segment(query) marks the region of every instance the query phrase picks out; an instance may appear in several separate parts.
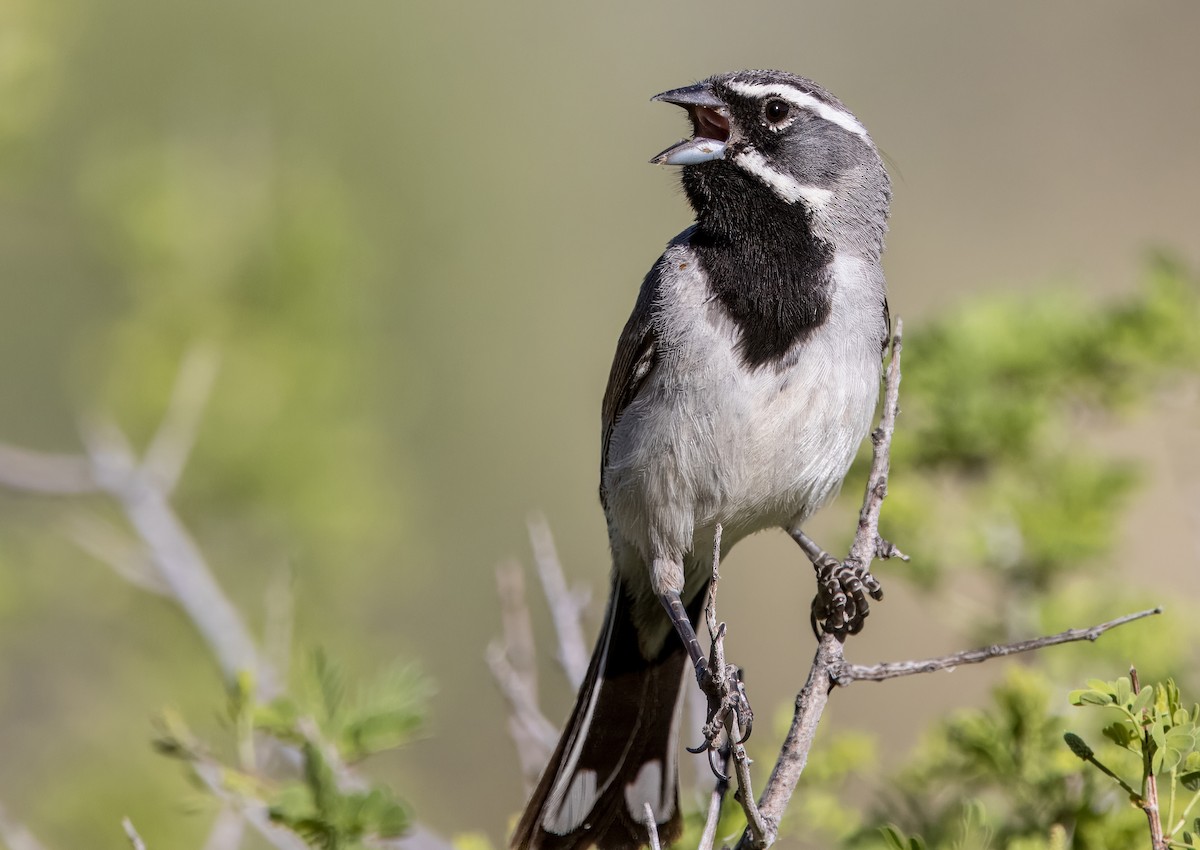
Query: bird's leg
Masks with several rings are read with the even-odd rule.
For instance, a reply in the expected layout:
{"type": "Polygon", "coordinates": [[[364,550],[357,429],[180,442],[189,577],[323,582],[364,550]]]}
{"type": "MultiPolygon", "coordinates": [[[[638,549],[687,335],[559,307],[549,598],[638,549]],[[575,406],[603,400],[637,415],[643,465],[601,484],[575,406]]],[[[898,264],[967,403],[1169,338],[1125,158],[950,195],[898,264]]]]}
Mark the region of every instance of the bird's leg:
{"type": "Polygon", "coordinates": [[[708,750],[710,754],[710,766],[717,777],[727,779],[713,760],[713,754],[719,747],[719,738],[727,719],[733,718],[742,732],[742,743],[748,738],[753,726],[753,713],[746,697],[740,668],[705,657],[685,607],[677,591],[668,590],[659,597],[687,651],[694,666],[697,682],[708,703],[707,718],[702,730],[704,742],[696,748],[688,748],[690,752],[697,753],[708,750]]]}
{"type": "Polygon", "coordinates": [[[789,533],[812,563],[816,572],[818,590],[812,604],[810,617],[814,632],[819,639],[822,631],[837,634],[855,634],[860,631],[869,612],[868,595],[875,600],[882,600],[883,589],[865,565],[853,558],[843,562],[822,549],[799,528],[789,533]]]}

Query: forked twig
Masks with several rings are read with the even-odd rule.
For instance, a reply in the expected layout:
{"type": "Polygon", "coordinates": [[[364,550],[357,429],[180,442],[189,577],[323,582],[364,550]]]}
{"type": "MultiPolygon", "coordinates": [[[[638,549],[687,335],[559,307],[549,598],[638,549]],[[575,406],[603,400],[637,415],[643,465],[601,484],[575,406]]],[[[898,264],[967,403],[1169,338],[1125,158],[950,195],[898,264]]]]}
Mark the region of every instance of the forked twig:
{"type": "MultiPolygon", "coordinates": [[[[742,807],[748,823],[748,829],[760,839],[765,837],[767,828],[760,813],[753,794],[750,770],[751,761],[741,741],[745,730],[739,730],[736,711],[725,711],[721,720],[724,725],[724,746],[718,748],[727,759],[732,758],[738,782],[738,792],[736,796],[742,807]]],[[[710,639],[709,669],[716,681],[727,686],[740,687],[740,672],[728,669],[724,648],[724,641],[727,631],[726,624],[718,621],[716,609],[723,530],[719,522],[715,527],[712,551],[712,569],[705,608],[705,616],[710,639]]],[[[723,783],[727,788],[728,778],[722,770],[717,777],[718,789],[723,783]]],[[[719,819],[719,808],[714,815],[719,819]]],[[[713,819],[714,813],[710,812],[709,818],[713,819]]]]}
{"type": "MultiPolygon", "coordinates": [[[[983,648],[923,661],[890,663],[877,665],[849,665],[844,658],[843,638],[827,633],[820,639],[806,683],[797,696],[792,722],[771,775],[758,802],[766,829],[764,835],[748,827],[739,841],[738,850],[763,850],[775,841],[781,819],[805,767],[818,724],[833,688],[859,680],[880,680],[934,671],[1072,641],[1094,640],[1108,630],[1160,612],[1154,608],[1084,629],[1072,629],[1052,636],[983,648]]],[[[897,320],[886,377],[885,396],[880,425],[872,434],[873,457],[855,538],[848,555],[868,569],[875,558],[906,557],[879,535],[879,514],[887,492],[891,445],[898,409],[903,325],[897,320]]]]}

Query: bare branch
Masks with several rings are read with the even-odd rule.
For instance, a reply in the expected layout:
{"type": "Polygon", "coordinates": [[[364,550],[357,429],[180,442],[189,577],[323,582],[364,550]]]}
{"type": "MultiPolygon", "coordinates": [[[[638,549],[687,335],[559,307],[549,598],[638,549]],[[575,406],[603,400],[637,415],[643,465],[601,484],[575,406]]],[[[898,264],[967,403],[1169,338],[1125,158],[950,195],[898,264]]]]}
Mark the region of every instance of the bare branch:
{"type": "Polygon", "coordinates": [[[279,694],[280,684],[276,675],[260,656],[254,640],[240,615],[218,585],[202,555],[169,504],[166,493],[140,469],[129,443],[113,422],[94,417],[81,430],[96,481],[120,503],[130,523],[144,543],[162,579],[212,650],[227,681],[244,671],[253,673],[259,696],[266,701],[279,694]]]}
{"type": "MultiPolygon", "coordinates": [[[[739,842],[739,848],[765,848],[775,841],[780,821],[804,769],[818,723],[824,711],[833,682],[832,671],[844,662],[842,640],[827,632],[820,640],[807,681],[797,697],[793,720],[778,758],[758,804],[765,826],[765,835],[754,835],[748,828],[739,842]]],[[[891,346],[891,355],[886,374],[883,406],[880,424],[872,433],[873,456],[855,537],[849,555],[868,569],[875,557],[891,553],[883,549],[878,531],[879,514],[886,495],[890,463],[890,448],[898,412],[903,323],[897,319],[891,346]]]]}
{"type": "Polygon", "coordinates": [[[526,598],[524,576],[519,564],[511,560],[497,565],[496,572],[497,593],[499,598],[504,647],[506,656],[521,684],[528,692],[530,699],[536,702],[538,690],[537,683],[536,655],[531,618],[526,598]]]}
{"type": "Polygon", "coordinates": [[[526,599],[523,574],[518,564],[510,561],[497,565],[496,576],[504,639],[488,646],[486,659],[493,676],[510,706],[508,722],[510,736],[514,741],[526,786],[533,787],[557,744],[557,733],[553,725],[543,715],[538,704],[535,649],[529,612],[526,599]]]}
{"type": "Polygon", "coordinates": [[[132,822],[127,816],[122,819],[122,826],[133,850],[146,850],[146,844],[138,833],[132,822]]]}
{"type": "MultiPolygon", "coordinates": [[[[1152,747],[1150,718],[1146,712],[1142,712],[1142,751],[1144,763],[1144,794],[1140,800],[1135,800],[1135,804],[1142,808],[1147,818],[1152,850],[1169,850],[1169,843],[1164,837],[1160,813],[1156,773],[1151,767],[1151,751],[1152,747]]],[[[1135,667],[1131,666],[1129,673],[1133,694],[1139,693],[1141,689],[1138,673],[1135,667]]],[[[1172,782],[1175,776],[1172,770],[1172,782]]]]}
{"type": "Polygon", "coordinates": [[[62,525],[64,535],[85,552],[106,564],[122,579],[148,592],[160,595],[170,595],[170,589],[161,578],[153,562],[143,546],[130,538],[128,534],[100,516],[83,509],[67,516],[62,525]]]}
{"type": "Polygon", "coordinates": [[[308,845],[294,833],[278,825],[271,821],[267,804],[260,802],[251,803],[229,791],[224,785],[225,767],[217,762],[205,759],[198,759],[191,762],[194,772],[204,785],[220,800],[237,809],[246,821],[269,844],[277,850],[308,850],[308,845]]]}
{"type": "MultiPolygon", "coordinates": [[[[197,346],[184,360],[167,414],[140,463],[128,439],[113,422],[99,416],[84,423],[80,430],[86,449],[84,456],[42,453],[0,444],[0,486],[26,493],[60,496],[105,493],[116,501],[140,541],[140,547],[102,519],[81,513],[67,521],[67,533],[83,548],[110,565],[124,580],[175,599],[204,639],[228,682],[244,671],[253,674],[257,699],[268,702],[281,692],[283,679],[262,653],[240,615],[217,582],[203,556],[169,503],[169,495],[186,463],[216,373],[217,357],[213,350],[197,346]]],[[[218,762],[194,757],[192,768],[209,790],[278,850],[305,850],[306,846],[295,834],[272,823],[266,805],[224,787],[225,767],[218,762]]],[[[287,656],[281,644],[290,644],[291,621],[289,577],[285,575],[268,600],[268,636],[278,656],[287,656]]],[[[407,850],[449,850],[451,845],[417,824],[407,837],[379,845],[407,850]]],[[[327,762],[334,767],[339,787],[360,791],[367,786],[314,731],[309,737],[324,749],[327,762]]],[[[237,847],[242,833],[227,814],[219,817],[206,846],[211,850],[237,847]]],[[[26,830],[8,823],[0,809],[0,837],[14,850],[42,850],[26,830]]],[[[300,760],[296,748],[280,744],[278,751],[294,764],[300,760]]],[[[137,833],[128,825],[131,842],[137,833]]]]}
{"type": "Polygon", "coordinates": [[[76,495],[97,492],[99,487],[92,475],[92,469],[86,458],[79,455],[47,453],[23,449],[0,443],[0,486],[17,491],[54,496],[76,495]]]}
{"type": "Polygon", "coordinates": [[[44,845],[22,824],[9,820],[3,806],[0,806],[0,841],[10,850],[45,850],[44,845]]]}
{"type": "Polygon", "coordinates": [[[844,687],[856,681],[880,681],[905,676],[953,669],[960,665],[980,663],[995,658],[1032,651],[1069,642],[1094,641],[1109,630],[1140,619],[1162,613],[1161,607],[1130,614],[1086,628],[1074,628],[1052,635],[1000,645],[994,645],[930,659],[884,663],[875,665],[858,665],[844,662],[832,672],[834,684],[844,687]]]}
{"type": "Polygon", "coordinates": [[[661,850],[661,846],[657,826],[657,822],[652,808],[649,802],[644,804],[645,824],[648,831],[649,843],[651,850],[661,850]]]}
{"type": "Polygon", "coordinates": [[[830,666],[842,662],[842,645],[835,635],[827,633],[821,639],[807,680],[796,700],[794,717],[775,765],[759,801],[759,807],[766,829],[765,839],[756,841],[748,829],[743,835],[738,847],[763,848],[773,843],[777,835],[780,821],[806,764],[819,721],[827,703],[832,681],[829,672],[830,666]]]}
{"type": "Polygon", "coordinates": [[[871,434],[873,456],[855,538],[850,550],[850,557],[868,567],[876,557],[888,557],[898,551],[884,550],[878,530],[881,507],[886,497],[890,470],[890,449],[899,410],[899,388],[901,380],[901,357],[903,345],[903,321],[897,318],[891,346],[891,354],[886,376],[883,406],[880,425],[871,434]]]}
{"type": "Polygon", "coordinates": [[[557,634],[559,649],[558,659],[573,688],[578,689],[586,675],[590,657],[581,622],[582,606],[578,597],[569,590],[547,522],[542,514],[533,514],[527,522],[535,561],[557,634]]]}
{"type": "Polygon", "coordinates": [[[111,420],[95,416],[80,427],[86,450],[84,456],[39,453],[0,444],[0,485],[24,492],[58,496],[105,492],[118,502],[145,549],[142,555],[135,554],[116,537],[93,522],[76,523],[72,535],[78,544],[111,566],[125,579],[155,592],[167,592],[180,604],[212,651],[226,681],[245,671],[253,673],[260,698],[269,699],[280,693],[279,677],[260,656],[256,643],[241,617],[218,585],[204,559],[168,502],[169,489],[181,470],[214,375],[216,354],[198,347],[182,365],[168,417],[159,430],[146,462],[140,464],[127,438],[111,420]],[[156,574],[155,579],[148,578],[142,558],[148,558],[156,574]]]}
{"type": "Polygon", "coordinates": [[[530,786],[535,782],[551,756],[557,743],[558,731],[542,714],[534,696],[529,693],[520,675],[512,666],[504,647],[495,642],[488,646],[486,659],[492,674],[510,706],[509,730],[515,744],[525,780],[530,786]]]}
{"type": "MultiPolygon", "coordinates": [[[[766,836],[766,827],[753,795],[750,772],[751,761],[742,743],[743,730],[739,728],[737,710],[718,711],[717,716],[724,725],[725,746],[721,749],[733,762],[738,781],[738,798],[746,817],[749,831],[760,841],[766,836]]],[[[723,525],[719,523],[714,528],[711,574],[705,606],[705,617],[711,644],[709,663],[711,674],[717,682],[740,688],[740,671],[727,667],[724,649],[726,624],[718,621],[716,610],[723,531],[723,525]]],[[[711,735],[710,747],[715,746],[718,732],[705,731],[706,739],[711,735]]],[[[726,774],[717,777],[720,784],[726,774]]]]}
{"type": "Polygon", "coordinates": [[[195,441],[199,425],[216,379],[220,361],[218,349],[210,344],[198,344],[192,346],[184,355],[164,417],[143,456],[142,466],[147,475],[156,481],[165,493],[171,493],[178,482],[195,441]]]}
{"type": "MultiPolygon", "coordinates": [[[[727,778],[718,777],[711,793],[706,818],[705,825],[696,850],[713,850],[725,795],[728,793],[729,783],[727,778]]],[[[723,751],[722,767],[723,771],[723,777],[727,775],[727,766],[729,754],[727,746],[723,751]]]]}
{"type": "Polygon", "coordinates": [[[202,850],[237,850],[242,844],[246,822],[242,815],[229,805],[224,805],[217,814],[202,850]]]}
{"type": "MultiPolygon", "coordinates": [[[[941,670],[1072,641],[1094,640],[1109,629],[1161,612],[1155,609],[1121,617],[1089,628],[1068,630],[1059,634],[1010,644],[993,646],[933,659],[868,666],[847,664],[841,637],[827,633],[820,639],[808,678],[796,701],[794,717],[779,756],[758,805],[766,825],[766,834],[761,837],[748,828],[743,834],[737,847],[761,850],[776,841],[779,824],[806,764],[816,730],[833,688],[859,680],[879,681],[900,676],[941,670]]],[[[898,319],[886,379],[885,395],[880,425],[872,434],[873,457],[856,534],[848,556],[868,569],[875,558],[905,557],[896,547],[881,538],[878,531],[880,510],[887,493],[890,451],[898,408],[902,324],[898,319]]]]}

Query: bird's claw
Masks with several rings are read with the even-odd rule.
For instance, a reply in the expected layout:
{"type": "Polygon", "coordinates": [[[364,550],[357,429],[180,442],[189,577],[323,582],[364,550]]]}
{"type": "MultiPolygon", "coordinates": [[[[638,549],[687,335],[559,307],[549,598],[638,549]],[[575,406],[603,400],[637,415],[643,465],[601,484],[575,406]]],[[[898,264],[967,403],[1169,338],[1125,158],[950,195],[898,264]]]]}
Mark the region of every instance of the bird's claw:
{"type": "Polygon", "coordinates": [[[815,634],[820,637],[821,632],[837,634],[856,634],[861,631],[869,611],[868,596],[878,601],[883,598],[883,590],[880,584],[863,564],[855,560],[841,562],[831,556],[815,565],[817,575],[818,591],[812,603],[811,621],[815,634]]]}
{"type": "Polygon", "coordinates": [[[747,699],[741,669],[733,665],[726,665],[723,678],[712,674],[710,665],[705,665],[697,670],[697,681],[708,702],[707,717],[702,729],[703,742],[695,747],[687,747],[688,751],[696,755],[707,750],[711,769],[718,780],[728,781],[729,777],[718,767],[718,759],[721,748],[721,734],[730,720],[734,721],[742,734],[737,744],[742,744],[749,738],[753,728],[753,712],[747,699]]]}

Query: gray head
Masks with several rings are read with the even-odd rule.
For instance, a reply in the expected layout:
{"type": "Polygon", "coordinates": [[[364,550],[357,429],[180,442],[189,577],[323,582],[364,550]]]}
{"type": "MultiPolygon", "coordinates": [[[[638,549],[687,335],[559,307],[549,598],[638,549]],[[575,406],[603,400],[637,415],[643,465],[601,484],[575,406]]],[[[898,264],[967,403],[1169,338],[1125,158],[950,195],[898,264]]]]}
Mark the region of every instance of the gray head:
{"type": "Polygon", "coordinates": [[[700,83],[660,94],[653,98],[686,108],[692,121],[693,136],[660,153],[652,162],[683,166],[682,182],[701,226],[733,234],[754,231],[755,219],[762,221],[791,218],[837,250],[877,259],[882,252],[891,188],[881,158],[865,128],[836,97],[811,80],[784,72],[757,70],[716,75],[700,83]]]}

